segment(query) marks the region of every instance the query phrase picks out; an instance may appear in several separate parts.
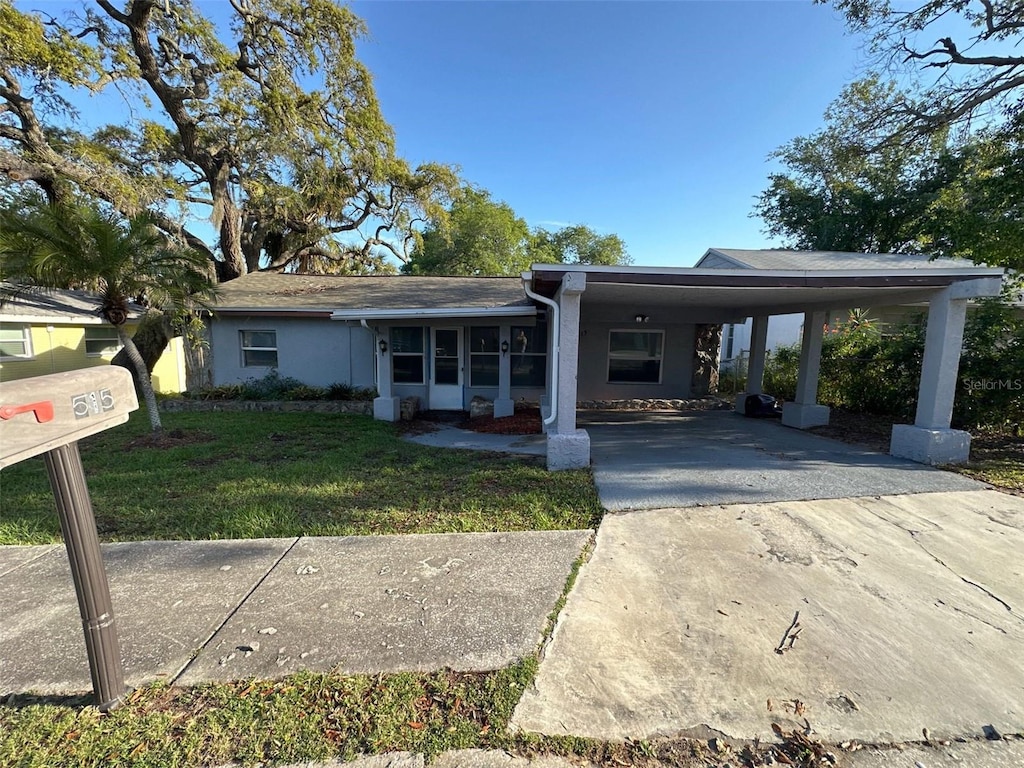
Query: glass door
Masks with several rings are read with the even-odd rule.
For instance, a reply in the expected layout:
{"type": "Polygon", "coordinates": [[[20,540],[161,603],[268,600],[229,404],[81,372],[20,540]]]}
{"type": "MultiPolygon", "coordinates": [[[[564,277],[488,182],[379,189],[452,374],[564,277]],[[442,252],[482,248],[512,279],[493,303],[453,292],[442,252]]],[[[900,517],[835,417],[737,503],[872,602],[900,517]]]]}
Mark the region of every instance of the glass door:
{"type": "Polygon", "coordinates": [[[430,401],[429,408],[436,410],[463,410],[463,371],[462,328],[432,328],[431,335],[433,356],[429,396],[430,401]]]}

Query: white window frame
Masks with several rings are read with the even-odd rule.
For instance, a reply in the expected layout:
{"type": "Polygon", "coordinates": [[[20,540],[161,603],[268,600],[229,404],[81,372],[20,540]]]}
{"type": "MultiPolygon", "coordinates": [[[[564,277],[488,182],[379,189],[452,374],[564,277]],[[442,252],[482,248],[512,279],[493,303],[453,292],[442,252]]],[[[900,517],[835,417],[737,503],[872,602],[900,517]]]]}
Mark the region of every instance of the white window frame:
{"type": "Polygon", "coordinates": [[[468,333],[470,341],[469,366],[469,377],[470,381],[469,386],[473,388],[488,389],[495,389],[499,387],[500,383],[500,370],[501,352],[500,350],[501,326],[473,326],[468,329],[468,333]],[[498,379],[494,384],[478,384],[474,382],[473,377],[474,372],[473,365],[475,358],[493,358],[493,362],[497,365],[498,379]],[[472,348],[473,331],[478,330],[493,330],[496,332],[496,337],[498,340],[493,351],[477,351],[472,348]]]}
{"type": "Polygon", "coordinates": [[[86,356],[92,358],[113,357],[119,352],[122,346],[116,328],[112,326],[100,325],[94,325],[84,327],[83,340],[86,356]],[[89,352],[89,341],[108,341],[112,339],[116,347],[113,351],[89,352]],[[113,335],[111,336],[105,336],[101,339],[96,338],[92,339],[89,338],[90,331],[95,332],[102,331],[113,335]]]}
{"type": "Polygon", "coordinates": [[[665,344],[665,331],[661,329],[612,328],[609,332],[608,341],[607,370],[607,383],[611,384],[644,386],[661,384],[663,380],[664,370],[665,344]],[[660,355],[640,357],[631,354],[613,353],[611,349],[611,339],[613,333],[622,333],[656,335],[661,336],[660,355]],[[658,381],[632,381],[612,380],[611,375],[611,363],[613,359],[640,360],[645,361],[658,360],[658,381]]]}
{"type": "Polygon", "coordinates": [[[29,360],[34,359],[31,328],[30,324],[14,323],[2,323],[3,330],[20,330],[22,335],[22,343],[25,350],[23,354],[9,355],[0,354],[0,360],[29,360]]]}
{"type": "Polygon", "coordinates": [[[400,382],[395,380],[395,365],[391,365],[391,374],[392,384],[398,386],[422,386],[427,384],[426,363],[426,354],[429,343],[424,337],[426,328],[422,326],[393,326],[389,328],[388,341],[391,346],[392,364],[395,357],[420,357],[420,380],[416,382],[400,382]],[[421,351],[415,352],[395,351],[393,331],[400,328],[419,330],[421,341],[421,351]]]}
{"type": "Polygon", "coordinates": [[[241,352],[241,357],[242,367],[247,368],[277,368],[277,364],[279,363],[278,352],[277,334],[276,329],[244,329],[239,331],[239,337],[241,352]],[[275,355],[275,364],[272,365],[249,363],[247,357],[248,351],[273,351],[275,355]],[[256,333],[269,333],[274,335],[274,346],[254,346],[246,344],[246,335],[256,333]]]}
{"type": "Polygon", "coordinates": [[[513,388],[522,389],[546,389],[548,385],[550,340],[548,336],[548,325],[546,320],[539,319],[534,327],[534,331],[538,326],[543,326],[546,340],[545,351],[541,352],[531,351],[528,347],[524,349],[517,349],[520,344],[517,340],[516,330],[526,328],[530,326],[511,326],[510,331],[511,340],[510,359],[510,383],[513,388]],[[544,362],[544,379],[539,385],[535,384],[529,385],[511,383],[511,379],[515,377],[515,360],[526,358],[542,358],[544,362]]]}

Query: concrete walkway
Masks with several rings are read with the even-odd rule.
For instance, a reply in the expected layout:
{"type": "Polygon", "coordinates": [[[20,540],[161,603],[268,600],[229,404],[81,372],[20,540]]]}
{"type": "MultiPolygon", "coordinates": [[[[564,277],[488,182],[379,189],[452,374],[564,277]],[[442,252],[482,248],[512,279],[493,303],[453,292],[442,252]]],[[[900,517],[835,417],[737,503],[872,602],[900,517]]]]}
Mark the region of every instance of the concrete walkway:
{"type": "Polygon", "coordinates": [[[594,477],[602,503],[609,510],[646,509],[934,492],[978,490],[987,487],[963,476],[785,427],[775,420],[750,419],[729,411],[665,413],[655,412],[580,411],[580,423],[591,435],[594,477]]]}
{"type": "Polygon", "coordinates": [[[446,424],[438,424],[436,430],[406,437],[410,442],[432,447],[477,450],[540,456],[546,456],[546,439],[544,435],[505,435],[481,433],[462,429],[446,424]]]}
{"type": "MultiPolygon", "coordinates": [[[[564,531],[184,542],[146,542],[103,545],[103,550],[128,683],[133,686],[160,678],[188,684],[250,677],[273,678],[301,670],[364,672],[441,669],[490,670],[502,667],[537,650],[547,618],[561,595],[571,567],[592,535],[591,531],[564,531]]],[[[91,690],[80,617],[64,547],[0,547],[0,589],[5,618],[0,624],[0,692],[72,693],[91,690]]]]}

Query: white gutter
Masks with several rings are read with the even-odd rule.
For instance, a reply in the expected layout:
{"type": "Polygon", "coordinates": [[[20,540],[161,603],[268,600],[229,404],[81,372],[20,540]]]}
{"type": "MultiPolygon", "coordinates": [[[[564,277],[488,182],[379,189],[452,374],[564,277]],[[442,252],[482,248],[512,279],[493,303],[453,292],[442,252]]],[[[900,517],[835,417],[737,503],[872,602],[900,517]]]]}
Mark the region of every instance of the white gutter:
{"type": "Polygon", "coordinates": [[[913,268],[880,268],[864,267],[856,269],[805,270],[755,269],[750,268],[722,269],[701,268],[616,266],[568,264],[534,264],[531,268],[533,272],[581,272],[589,274],[610,274],[664,276],[727,277],[731,276],[775,278],[831,278],[854,277],[886,277],[890,278],[913,277],[940,277],[947,276],[956,278],[989,277],[1003,276],[1005,270],[1001,268],[980,267],[942,268],[929,267],[913,268]]]}
{"type": "Polygon", "coordinates": [[[551,369],[552,373],[549,397],[551,405],[551,414],[542,422],[546,426],[550,426],[557,419],[558,403],[558,382],[560,347],[559,314],[558,304],[552,300],[533,292],[529,286],[532,276],[532,272],[523,272],[521,276],[525,293],[529,298],[547,305],[552,308],[552,346],[553,352],[551,369]]]}
{"type": "Polygon", "coordinates": [[[536,315],[536,309],[532,306],[506,306],[486,308],[464,308],[384,309],[369,308],[354,310],[334,310],[331,315],[331,320],[363,321],[367,319],[374,320],[393,320],[461,318],[526,317],[536,315]]]}

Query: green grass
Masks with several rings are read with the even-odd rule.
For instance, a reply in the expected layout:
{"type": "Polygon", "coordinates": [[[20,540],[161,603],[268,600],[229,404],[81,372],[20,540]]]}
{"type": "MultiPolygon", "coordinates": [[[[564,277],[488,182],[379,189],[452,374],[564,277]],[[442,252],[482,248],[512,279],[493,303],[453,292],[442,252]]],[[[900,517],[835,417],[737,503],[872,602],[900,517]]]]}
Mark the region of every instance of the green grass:
{"type": "Polygon", "coordinates": [[[1006,490],[1024,495],[1024,436],[1018,436],[1007,430],[1001,431],[978,431],[972,435],[971,460],[966,466],[949,468],[1006,490]]]}
{"type": "Polygon", "coordinates": [[[535,659],[493,673],[441,673],[359,676],[301,673],[279,681],[248,681],[177,689],[158,682],[135,691],[126,705],[106,716],[76,700],[49,702],[24,697],[0,708],[0,766],[34,767],[71,766],[202,766],[238,761],[249,766],[263,761],[298,762],[403,750],[435,755],[444,750],[481,746],[503,746],[510,738],[504,733],[516,703],[536,671],[535,659]]]}
{"type": "MultiPolygon", "coordinates": [[[[100,536],[105,541],[160,539],[202,539],[408,533],[569,529],[595,527],[602,513],[589,470],[548,473],[539,459],[498,454],[428,448],[400,440],[395,426],[362,416],[294,413],[189,413],[163,414],[166,438],[160,446],[146,445],[147,425],[145,414],[137,411],[128,424],[82,441],[81,450],[100,536]]],[[[42,460],[38,457],[0,471],[3,510],[0,519],[0,544],[36,544],[60,541],[60,528],[42,460]]]]}

